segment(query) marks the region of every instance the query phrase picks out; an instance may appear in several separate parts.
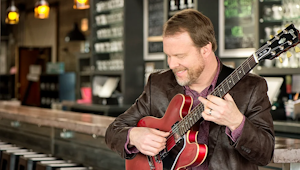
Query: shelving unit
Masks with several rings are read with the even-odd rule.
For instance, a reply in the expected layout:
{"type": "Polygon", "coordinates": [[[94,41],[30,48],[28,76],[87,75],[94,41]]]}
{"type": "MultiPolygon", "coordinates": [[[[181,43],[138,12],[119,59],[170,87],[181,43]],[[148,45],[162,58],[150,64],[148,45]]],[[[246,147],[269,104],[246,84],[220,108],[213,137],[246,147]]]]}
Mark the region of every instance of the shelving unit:
{"type": "Polygon", "coordinates": [[[144,4],[144,49],[145,71],[145,83],[147,80],[149,75],[153,72],[164,69],[168,68],[167,59],[166,61],[166,56],[163,52],[163,41],[162,43],[163,26],[166,21],[177,12],[184,9],[190,8],[197,9],[198,2],[195,0],[146,0],[144,4]]]}
{"type": "Polygon", "coordinates": [[[67,73],[59,74],[42,74],[40,77],[40,99],[41,107],[47,108],[51,108],[51,104],[57,102],[61,102],[64,100],[71,101],[75,101],[75,88],[76,78],[75,73],[71,72],[67,73]]]}
{"type": "Polygon", "coordinates": [[[78,61],[77,64],[78,64],[77,69],[77,91],[77,98],[80,99],[82,98],[81,93],[81,91],[80,91],[82,87],[91,87],[91,78],[92,74],[91,59],[91,54],[89,53],[78,53],[77,55],[76,53],[77,61],[78,61]]]}
{"type": "Polygon", "coordinates": [[[261,0],[259,4],[259,15],[258,13],[259,19],[259,43],[258,41],[259,46],[260,46],[268,40],[270,39],[270,35],[276,35],[278,30],[282,29],[282,25],[283,21],[282,15],[278,14],[274,14],[274,12],[273,11],[278,8],[278,13],[281,7],[281,11],[282,9],[282,1],[280,0],[261,0]]]}
{"type": "Polygon", "coordinates": [[[144,64],[143,57],[143,1],[137,0],[91,0],[92,33],[91,46],[92,56],[91,60],[92,70],[91,74],[92,100],[94,104],[132,104],[141,93],[143,89],[144,64]],[[110,97],[99,97],[99,90],[104,86],[95,80],[100,79],[107,79],[109,78],[118,78],[119,80],[116,88],[110,97]],[[123,99],[123,103],[120,103],[118,99],[123,99]]]}
{"type": "MultiPolygon", "coordinates": [[[[293,24],[298,30],[300,27],[300,13],[298,12],[300,7],[299,5],[300,1],[298,0],[293,1],[279,0],[261,0],[259,3],[259,40],[258,44],[260,46],[272,37],[269,37],[278,34],[281,30],[285,29],[286,25],[293,24]]],[[[296,68],[300,67],[300,54],[296,53],[291,49],[292,57],[288,58],[285,53],[279,56],[279,57],[283,59],[283,64],[275,60],[267,62],[268,66],[272,66],[278,68],[296,68]]],[[[265,65],[266,61],[261,64],[265,65]]]]}

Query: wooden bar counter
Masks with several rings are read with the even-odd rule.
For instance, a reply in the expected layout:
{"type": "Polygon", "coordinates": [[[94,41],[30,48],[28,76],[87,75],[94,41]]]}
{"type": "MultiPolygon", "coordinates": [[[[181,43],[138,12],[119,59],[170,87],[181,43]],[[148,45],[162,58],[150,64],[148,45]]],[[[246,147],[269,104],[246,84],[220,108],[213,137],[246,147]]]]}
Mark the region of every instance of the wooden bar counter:
{"type": "MultiPolygon", "coordinates": [[[[109,149],[107,147],[104,141],[104,137],[106,129],[110,123],[114,120],[114,117],[64,111],[46,109],[16,105],[9,102],[0,102],[0,139],[34,149],[35,150],[48,153],[81,162],[99,169],[115,169],[125,169],[125,161],[109,149]]],[[[262,169],[274,169],[273,165],[275,164],[285,170],[289,169],[292,170],[300,170],[300,139],[296,139],[281,137],[276,137],[276,143],[272,165],[259,168],[262,169]]]]}

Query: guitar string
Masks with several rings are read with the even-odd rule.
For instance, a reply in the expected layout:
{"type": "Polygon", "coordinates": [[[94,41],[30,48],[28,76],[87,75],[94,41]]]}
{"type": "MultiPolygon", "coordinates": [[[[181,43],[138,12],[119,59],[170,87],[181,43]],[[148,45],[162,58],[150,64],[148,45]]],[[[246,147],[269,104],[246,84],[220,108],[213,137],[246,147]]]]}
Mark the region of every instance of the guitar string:
{"type": "MultiPolygon", "coordinates": [[[[239,81],[242,78],[257,64],[252,55],[248,61],[248,59],[244,62],[236,69],[233,71],[234,72],[227,77],[231,77],[234,80],[239,81]],[[245,68],[245,64],[246,65],[250,67],[246,74],[244,70],[242,70],[244,74],[244,75],[240,76],[242,77],[240,78],[236,72],[239,70],[240,72],[241,70],[239,69],[245,68]],[[255,65],[252,67],[249,65],[251,60],[253,61],[253,60],[255,61],[255,65]]],[[[180,123],[186,121],[194,115],[198,115],[196,116],[199,117],[197,121],[203,116],[201,115],[204,110],[204,107],[202,103],[201,103],[194,108],[196,109],[194,109],[183,118],[179,123],[174,126],[176,127],[172,129],[168,132],[172,133],[167,137],[167,145],[171,143],[169,142],[173,142],[169,140],[176,133],[172,131],[178,131],[180,128],[179,124],[180,125],[184,123],[180,123]],[[198,113],[199,113],[200,110],[200,114],[195,114],[198,113]]],[[[216,89],[220,88],[222,85],[224,89],[224,84],[226,83],[228,87],[228,90],[226,89],[228,92],[233,86],[231,88],[228,83],[228,80],[227,82],[226,79],[220,83],[217,87],[216,89]]],[[[263,45],[258,51],[262,51],[265,46],[268,46],[268,44],[263,45]]],[[[271,42],[272,43],[278,39],[274,38],[271,42]]],[[[217,92],[217,90],[215,90],[210,94],[212,94],[215,92],[217,92]]],[[[275,50],[281,47],[274,47],[275,50]]],[[[283,32],[277,35],[281,36],[283,33],[283,32]]],[[[289,42],[286,41],[283,45],[289,42]]],[[[182,126],[186,127],[183,125],[182,125],[182,126]]],[[[185,128],[184,131],[186,131],[185,128]]],[[[188,127],[187,129],[189,129],[188,127]]]]}

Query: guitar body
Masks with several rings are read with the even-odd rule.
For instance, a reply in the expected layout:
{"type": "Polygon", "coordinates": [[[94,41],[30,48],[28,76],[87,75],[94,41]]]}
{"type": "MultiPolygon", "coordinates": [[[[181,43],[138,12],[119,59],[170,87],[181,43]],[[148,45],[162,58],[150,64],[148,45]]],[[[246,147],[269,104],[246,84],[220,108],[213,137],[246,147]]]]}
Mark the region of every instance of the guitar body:
{"type": "MultiPolygon", "coordinates": [[[[177,94],[171,101],[164,116],[160,118],[149,116],[142,118],[138,123],[137,127],[146,127],[158,129],[165,132],[172,131],[172,126],[184,118],[189,112],[192,106],[192,98],[181,94],[177,94]]],[[[183,141],[183,145],[178,154],[171,164],[173,166],[167,169],[173,169],[178,170],[196,166],[200,165],[205,159],[207,154],[207,146],[203,144],[197,144],[197,132],[193,131],[188,131],[181,140],[183,141]]],[[[148,156],[138,153],[134,158],[130,160],[126,160],[126,170],[133,170],[137,169],[150,170],[149,160],[150,158],[156,170],[162,170],[164,166],[163,164],[164,160],[158,161],[153,157],[148,156]]],[[[166,145],[167,150],[171,150],[176,144],[177,139],[173,138],[169,138],[166,145]]]]}

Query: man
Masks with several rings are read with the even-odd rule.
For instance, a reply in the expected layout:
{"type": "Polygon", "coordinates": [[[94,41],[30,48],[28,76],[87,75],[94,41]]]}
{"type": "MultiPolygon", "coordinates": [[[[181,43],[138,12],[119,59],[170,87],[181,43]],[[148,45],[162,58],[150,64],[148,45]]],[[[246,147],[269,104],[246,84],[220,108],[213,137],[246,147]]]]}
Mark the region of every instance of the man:
{"type": "Polygon", "coordinates": [[[139,120],[146,116],[151,116],[160,118],[164,116],[169,103],[174,96],[179,93],[191,96],[194,102],[193,108],[201,102],[205,106],[201,116],[205,119],[199,123],[198,143],[208,145],[208,155],[204,162],[199,166],[192,168],[193,170],[204,169],[209,169],[248,170],[258,169],[259,166],[268,164],[272,158],[274,147],[274,140],[273,121],[270,112],[271,106],[267,94],[267,86],[265,80],[258,76],[252,74],[248,74],[242,79],[222,98],[215,96],[209,95],[217,85],[229,75],[233,70],[223,65],[214,53],[217,48],[213,27],[211,21],[201,13],[195,10],[190,9],[179,12],[167,21],[164,27],[163,36],[163,49],[168,58],[168,63],[170,70],[154,73],[150,75],[147,83],[142,94],[130,108],[124,113],[117,117],[113,123],[108,127],[106,134],[106,142],[108,146],[122,156],[123,158],[130,159],[134,157],[136,153],[140,152],[145,155],[153,156],[158,154],[166,145],[166,138],[170,132],[164,132],[154,128],[136,127],[139,120]]]}

